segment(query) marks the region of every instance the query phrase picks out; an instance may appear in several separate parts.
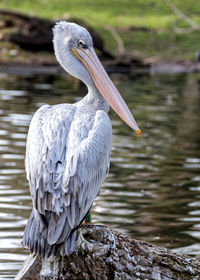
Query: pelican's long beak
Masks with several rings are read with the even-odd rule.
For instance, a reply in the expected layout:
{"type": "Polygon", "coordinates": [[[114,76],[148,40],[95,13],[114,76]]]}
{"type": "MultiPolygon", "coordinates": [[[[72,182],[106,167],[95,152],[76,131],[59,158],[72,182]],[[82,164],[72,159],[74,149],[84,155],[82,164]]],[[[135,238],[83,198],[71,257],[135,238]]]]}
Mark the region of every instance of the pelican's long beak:
{"type": "Polygon", "coordinates": [[[72,54],[73,54],[84,64],[91,76],[96,86],[102,95],[108,103],[115,111],[130,127],[136,131],[139,136],[141,135],[141,130],[139,129],[137,124],[135,120],[127,106],[125,102],[116,88],[109,77],[97,56],[93,48],[87,49],[77,48],[73,48],[75,49],[71,49],[72,54]]]}

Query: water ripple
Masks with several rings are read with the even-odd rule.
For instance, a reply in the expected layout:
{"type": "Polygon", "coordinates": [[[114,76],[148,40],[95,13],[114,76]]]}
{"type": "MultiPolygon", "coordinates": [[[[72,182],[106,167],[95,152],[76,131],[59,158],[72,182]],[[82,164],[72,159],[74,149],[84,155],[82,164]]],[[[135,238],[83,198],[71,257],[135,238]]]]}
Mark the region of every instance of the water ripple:
{"type": "MultiPolygon", "coordinates": [[[[200,163],[199,137],[200,133],[199,94],[199,78],[192,74],[188,76],[168,77],[142,77],[131,79],[124,77],[116,81],[142,130],[142,136],[138,137],[111,111],[110,115],[112,120],[113,132],[113,142],[111,159],[110,172],[105,183],[104,183],[92,209],[92,221],[105,224],[128,234],[132,237],[144,240],[183,252],[191,254],[200,254],[199,240],[200,236],[200,179],[199,173],[200,163]]],[[[27,253],[20,244],[24,228],[31,210],[32,204],[24,169],[24,161],[26,138],[29,124],[35,110],[42,104],[54,104],[79,100],[81,97],[79,84],[73,84],[59,76],[45,77],[41,76],[27,77],[9,76],[1,75],[0,104],[0,225],[0,279],[12,279],[14,275],[25,258],[27,253]]]]}

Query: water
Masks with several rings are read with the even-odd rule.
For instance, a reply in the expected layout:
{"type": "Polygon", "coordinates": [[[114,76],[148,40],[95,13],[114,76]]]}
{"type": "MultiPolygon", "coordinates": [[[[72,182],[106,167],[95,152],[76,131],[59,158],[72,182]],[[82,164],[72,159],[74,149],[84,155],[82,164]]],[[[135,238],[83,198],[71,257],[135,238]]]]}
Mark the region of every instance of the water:
{"type": "MultiPolygon", "coordinates": [[[[132,111],[143,133],[142,137],[138,137],[111,111],[111,115],[113,127],[113,142],[110,172],[92,209],[92,217],[94,222],[104,224],[128,234],[132,237],[170,248],[178,252],[196,255],[200,253],[200,127],[200,73],[186,75],[129,77],[117,75],[113,75],[113,79],[132,111]]],[[[55,104],[65,102],[74,102],[78,100],[85,94],[86,90],[79,82],[69,78],[59,76],[25,75],[27,76],[5,75],[1,74],[0,79],[0,279],[12,279],[18,270],[28,254],[21,246],[23,231],[31,210],[32,205],[24,170],[24,159],[27,130],[33,113],[44,103],[55,104]]]]}

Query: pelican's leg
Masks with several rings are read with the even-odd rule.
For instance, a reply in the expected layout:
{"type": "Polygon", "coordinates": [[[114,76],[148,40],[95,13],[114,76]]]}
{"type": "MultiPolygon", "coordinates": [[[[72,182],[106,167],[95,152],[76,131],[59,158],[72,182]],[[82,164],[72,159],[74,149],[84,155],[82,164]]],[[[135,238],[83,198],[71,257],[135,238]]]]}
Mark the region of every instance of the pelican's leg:
{"type": "Polygon", "coordinates": [[[91,223],[91,214],[92,213],[88,212],[85,218],[85,222],[86,224],[91,223]]]}
{"type": "MultiPolygon", "coordinates": [[[[83,220],[82,224],[87,224],[91,223],[91,219],[92,221],[90,210],[89,210],[87,214],[85,216],[83,220]]],[[[91,209],[91,208],[90,207],[90,209],[91,209]]]]}

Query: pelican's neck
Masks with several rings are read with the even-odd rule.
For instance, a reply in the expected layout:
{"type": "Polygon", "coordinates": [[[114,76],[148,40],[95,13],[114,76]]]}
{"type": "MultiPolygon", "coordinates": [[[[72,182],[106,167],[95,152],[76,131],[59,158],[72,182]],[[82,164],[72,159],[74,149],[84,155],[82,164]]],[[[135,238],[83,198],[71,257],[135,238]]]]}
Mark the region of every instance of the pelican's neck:
{"type": "Polygon", "coordinates": [[[85,105],[91,106],[90,107],[90,108],[96,111],[98,110],[102,110],[106,112],[110,111],[109,110],[109,106],[108,104],[99,91],[93,82],[86,85],[88,89],[88,91],[87,95],[80,101],[85,105]]]}

